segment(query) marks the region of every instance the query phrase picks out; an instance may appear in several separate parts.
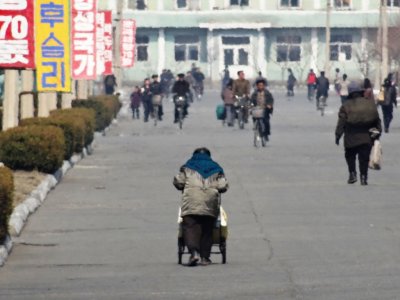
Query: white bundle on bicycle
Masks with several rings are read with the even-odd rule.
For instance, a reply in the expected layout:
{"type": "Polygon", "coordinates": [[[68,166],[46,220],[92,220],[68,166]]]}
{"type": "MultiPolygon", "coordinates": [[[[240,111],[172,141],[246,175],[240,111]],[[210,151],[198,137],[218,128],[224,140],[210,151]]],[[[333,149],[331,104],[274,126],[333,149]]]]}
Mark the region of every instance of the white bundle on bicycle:
{"type": "Polygon", "coordinates": [[[379,140],[375,140],[371,151],[369,163],[369,168],[376,170],[380,170],[382,166],[382,148],[381,144],[379,140]]]}

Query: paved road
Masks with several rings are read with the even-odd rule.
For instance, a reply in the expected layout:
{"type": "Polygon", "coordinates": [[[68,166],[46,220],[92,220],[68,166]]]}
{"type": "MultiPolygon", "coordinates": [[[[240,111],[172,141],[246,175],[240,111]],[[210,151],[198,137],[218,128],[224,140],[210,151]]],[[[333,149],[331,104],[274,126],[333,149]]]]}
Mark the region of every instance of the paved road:
{"type": "Polygon", "coordinates": [[[71,171],[28,223],[5,267],[0,270],[0,300],[41,299],[94,299],[99,300],[122,299],[154,300],[205,299],[239,299],[386,300],[400,299],[400,188],[399,177],[400,117],[397,113],[391,133],[382,138],[385,159],[383,171],[370,173],[369,187],[346,184],[347,176],[342,147],[335,146],[333,133],[339,101],[336,97],[330,99],[327,115],[322,118],[302,94],[290,102],[276,93],[276,109],[273,117],[271,142],[265,150],[252,147],[252,133],[249,128],[243,131],[224,127],[214,117],[215,104],[219,101],[216,92],[208,92],[204,102],[194,104],[181,132],[172,123],[171,104],[166,104],[167,115],[159,127],[132,120],[126,115],[121,116],[118,123],[98,144],[94,155],[84,160],[71,171]],[[232,188],[222,199],[229,214],[230,234],[228,245],[228,265],[221,265],[219,254],[212,257],[214,264],[208,267],[189,268],[176,265],[176,222],[179,194],[171,184],[175,172],[197,146],[210,147],[215,158],[225,169],[232,188]]]}

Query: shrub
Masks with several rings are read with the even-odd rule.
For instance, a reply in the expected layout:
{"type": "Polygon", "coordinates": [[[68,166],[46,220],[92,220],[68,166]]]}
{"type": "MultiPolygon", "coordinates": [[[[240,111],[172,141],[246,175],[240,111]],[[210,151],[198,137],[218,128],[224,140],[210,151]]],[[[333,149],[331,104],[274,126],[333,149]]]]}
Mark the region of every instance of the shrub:
{"type": "Polygon", "coordinates": [[[106,118],[107,111],[105,106],[103,102],[97,101],[93,99],[90,99],[86,100],[76,100],[72,101],[72,107],[75,108],[89,108],[94,110],[95,112],[95,131],[100,131],[104,130],[107,126],[106,121],[107,116],[106,118]]]}
{"type": "Polygon", "coordinates": [[[54,126],[27,126],[10,129],[0,134],[0,160],[8,167],[12,169],[31,170],[36,170],[47,173],[53,173],[61,167],[63,162],[65,147],[64,133],[61,129],[54,126]]]}
{"type": "Polygon", "coordinates": [[[66,109],[54,111],[50,114],[56,118],[60,116],[66,118],[76,120],[74,119],[83,120],[85,126],[84,127],[85,131],[84,136],[84,146],[88,146],[92,143],[94,138],[95,124],[95,112],[93,109],[85,108],[74,108],[70,109],[66,109]]]}
{"type": "Polygon", "coordinates": [[[20,121],[20,126],[29,126],[33,125],[48,126],[50,125],[58,127],[62,129],[64,134],[65,145],[64,152],[64,159],[69,160],[73,154],[75,146],[74,140],[75,136],[74,132],[75,128],[71,122],[60,119],[52,118],[27,118],[29,119],[24,119],[20,121]]]}
{"type": "Polygon", "coordinates": [[[13,175],[10,169],[4,167],[0,167],[0,244],[3,243],[8,233],[8,226],[9,218],[12,213],[13,207],[13,194],[14,188],[13,175]]]}

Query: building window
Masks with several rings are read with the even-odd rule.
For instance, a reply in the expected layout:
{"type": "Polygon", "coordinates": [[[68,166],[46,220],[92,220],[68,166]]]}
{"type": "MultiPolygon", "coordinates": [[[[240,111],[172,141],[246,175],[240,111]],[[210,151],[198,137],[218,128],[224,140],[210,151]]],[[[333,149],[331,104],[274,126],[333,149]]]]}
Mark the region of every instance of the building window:
{"type": "Polygon", "coordinates": [[[330,60],[333,61],[342,61],[347,60],[345,61],[351,60],[352,56],[352,44],[353,40],[351,35],[332,35],[331,37],[330,50],[330,60]]]}
{"type": "Polygon", "coordinates": [[[133,9],[141,10],[145,10],[147,8],[146,1],[144,0],[128,0],[128,8],[133,9]]]}
{"type": "Polygon", "coordinates": [[[188,61],[186,60],[194,61],[198,61],[199,59],[199,38],[198,36],[190,35],[181,35],[179,36],[175,36],[175,61],[188,61]]]}
{"type": "Polygon", "coordinates": [[[300,61],[301,59],[301,36],[278,36],[277,39],[277,62],[291,62],[300,61]]]}
{"type": "Polygon", "coordinates": [[[351,0],[334,0],[334,4],[335,8],[342,9],[349,9],[351,6],[351,0]]]}
{"type": "Polygon", "coordinates": [[[176,3],[177,8],[182,9],[184,9],[188,7],[187,2],[187,0],[177,0],[176,3]]]}
{"type": "Polygon", "coordinates": [[[250,37],[246,36],[223,36],[222,39],[222,45],[224,56],[224,66],[238,65],[245,66],[249,65],[250,41],[250,37]]]}
{"type": "Polygon", "coordinates": [[[300,6],[300,0],[280,0],[280,5],[281,7],[290,8],[299,8],[300,6]]]}
{"type": "Polygon", "coordinates": [[[400,0],[387,0],[387,6],[390,7],[400,7],[400,0]]]}
{"type": "Polygon", "coordinates": [[[233,6],[249,6],[249,0],[230,0],[230,5],[233,6]]]}
{"type": "Polygon", "coordinates": [[[148,61],[148,51],[149,37],[147,36],[143,36],[140,35],[136,36],[137,61],[148,61]]]}

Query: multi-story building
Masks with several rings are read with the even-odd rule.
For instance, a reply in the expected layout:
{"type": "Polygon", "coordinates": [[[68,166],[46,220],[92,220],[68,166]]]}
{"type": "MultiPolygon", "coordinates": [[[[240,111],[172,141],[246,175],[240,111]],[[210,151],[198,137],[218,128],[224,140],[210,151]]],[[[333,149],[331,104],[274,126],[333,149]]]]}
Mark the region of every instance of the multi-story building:
{"type": "MultiPolygon", "coordinates": [[[[317,71],[324,69],[326,54],[327,1],[330,1],[329,23],[331,28],[329,52],[330,77],[334,75],[335,68],[339,68],[353,79],[365,76],[372,77],[379,66],[379,50],[377,44],[377,34],[380,21],[380,0],[138,0],[117,0],[124,1],[124,16],[136,19],[137,27],[136,43],[137,43],[135,67],[125,71],[125,78],[129,80],[140,80],[154,73],[160,73],[162,69],[170,69],[175,73],[190,70],[192,63],[201,68],[208,78],[214,81],[219,80],[222,71],[227,65],[232,74],[243,69],[249,78],[254,77],[259,70],[269,79],[278,81],[286,78],[286,69],[291,68],[300,80],[304,80],[310,67],[317,71]]],[[[392,28],[400,26],[400,0],[386,0],[388,8],[388,22],[392,28]]],[[[116,9],[115,1],[99,1],[103,9],[116,9]]],[[[399,55],[394,43],[391,56],[399,55]]],[[[392,64],[392,70],[397,65],[392,64]]]]}

